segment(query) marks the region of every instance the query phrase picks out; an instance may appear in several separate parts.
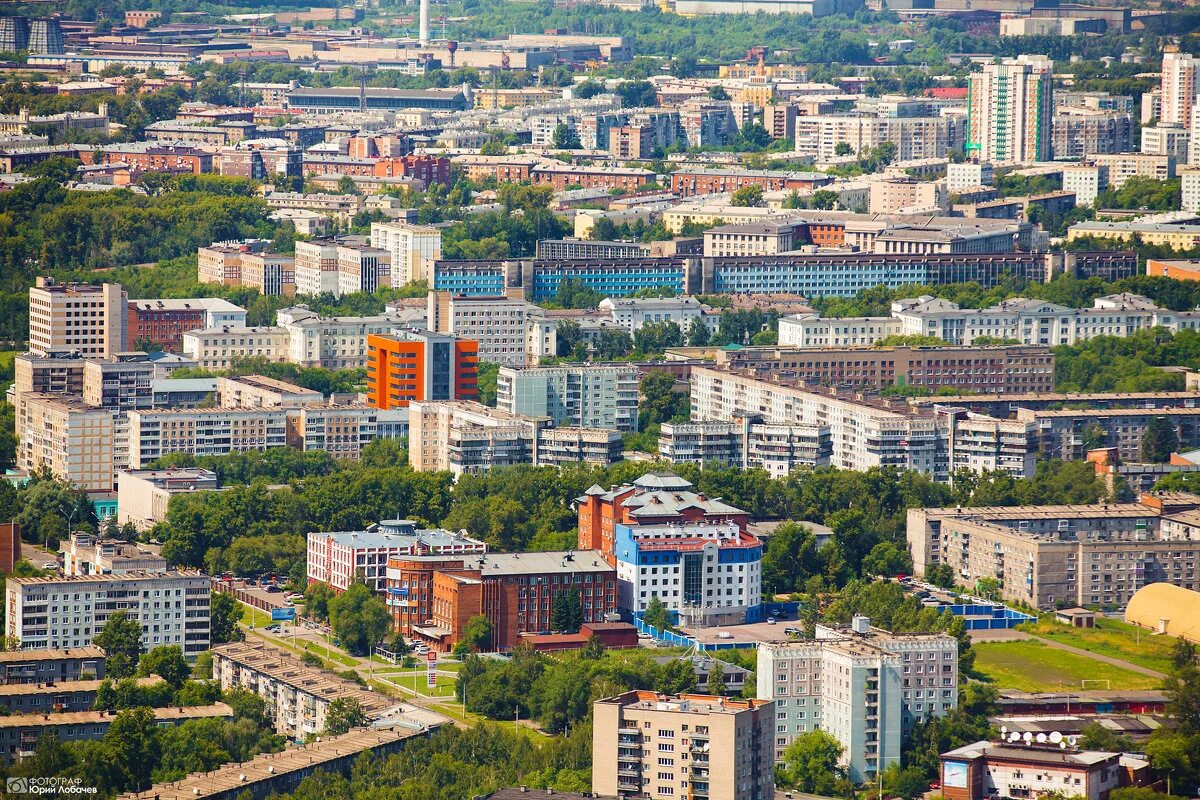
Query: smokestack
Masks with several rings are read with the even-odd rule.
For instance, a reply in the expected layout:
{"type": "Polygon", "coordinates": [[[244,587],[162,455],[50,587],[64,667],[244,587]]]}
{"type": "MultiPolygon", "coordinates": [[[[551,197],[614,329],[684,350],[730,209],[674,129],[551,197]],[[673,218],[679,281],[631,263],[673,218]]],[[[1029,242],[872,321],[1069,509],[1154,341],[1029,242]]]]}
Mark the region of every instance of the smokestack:
{"type": "Polygon", "coordinates": [[[419,44],[423,47],[429,45],[429,28],[430,0],[420,0],[419,23],[419,44]]]}

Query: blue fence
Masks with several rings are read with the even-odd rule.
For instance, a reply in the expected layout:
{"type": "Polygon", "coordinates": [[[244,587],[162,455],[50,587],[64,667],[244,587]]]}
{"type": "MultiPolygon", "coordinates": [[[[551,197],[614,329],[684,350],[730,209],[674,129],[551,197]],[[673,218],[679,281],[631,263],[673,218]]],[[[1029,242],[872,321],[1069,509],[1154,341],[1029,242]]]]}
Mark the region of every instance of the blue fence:
{"type": "MultiPolygon", "coordinates": [[[[701,651],[714,651],[736,649],[753,649],[757,647],[757,642],[718,642],[702,643],[689,636],[671,631],[665,631],[649,625],[644,622],[640,614],[634,614],[631,621],[640,634],[646,634],[667,646],[689,648],[694,647],[701,651]]],[[[674,626],[678,621],[678,612],[670,611],[670,621],[674,626]]]]}
{"type": "Polygon", "coordinates": [[[963,617],[966,630],[973,630],[1010,629],[1027,622],[1036,621],[1036,617],[1015,610],[1002,605],[992,604],[967,603],[942,607],[956,616],[963,617]]]}

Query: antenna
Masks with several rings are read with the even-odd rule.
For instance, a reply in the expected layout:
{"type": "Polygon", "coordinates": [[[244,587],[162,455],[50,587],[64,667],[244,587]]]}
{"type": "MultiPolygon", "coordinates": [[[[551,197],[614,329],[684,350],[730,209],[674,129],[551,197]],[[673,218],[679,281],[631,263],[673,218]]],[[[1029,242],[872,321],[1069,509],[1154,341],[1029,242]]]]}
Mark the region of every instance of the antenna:
{"type": "Polygon", "coordinates": [[[1050,743],[1057,744],[1061,744],[1064,738],[1061,732],[1057,731],[1052,731],[1049,735],[1048,739],[1050,743]]]}

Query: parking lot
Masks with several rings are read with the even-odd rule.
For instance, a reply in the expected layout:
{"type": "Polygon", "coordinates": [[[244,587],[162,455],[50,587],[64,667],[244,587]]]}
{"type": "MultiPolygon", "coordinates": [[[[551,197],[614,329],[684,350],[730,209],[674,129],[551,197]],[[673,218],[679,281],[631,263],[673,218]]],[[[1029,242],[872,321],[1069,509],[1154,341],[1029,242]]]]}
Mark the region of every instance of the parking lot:
{"type": "Polygon", "coordinates": [[[720,644],[727,645],[752,643],[762,641],[786,641],[789,637],[786,628],[800,628],[800,623],[793,620],[789,621],[781,621],[771,624],[767,622],[703,628],[680,628],[682,632],[694,638],[701,644],[720,644]]]}

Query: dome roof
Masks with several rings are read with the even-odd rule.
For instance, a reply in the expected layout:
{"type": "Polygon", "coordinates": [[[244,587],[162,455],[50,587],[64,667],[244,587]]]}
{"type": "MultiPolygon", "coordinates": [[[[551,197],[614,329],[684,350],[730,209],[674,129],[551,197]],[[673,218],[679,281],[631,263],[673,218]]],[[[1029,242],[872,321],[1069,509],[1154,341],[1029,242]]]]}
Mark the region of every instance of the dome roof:
{"type": "Polygon", "coordinates": [[[1181,638],[1200,643],[1200,593],[1164,582],[1146,585],[1133,595],[1126,608],[1125,620],[1156,632],[1181,638]]]}

